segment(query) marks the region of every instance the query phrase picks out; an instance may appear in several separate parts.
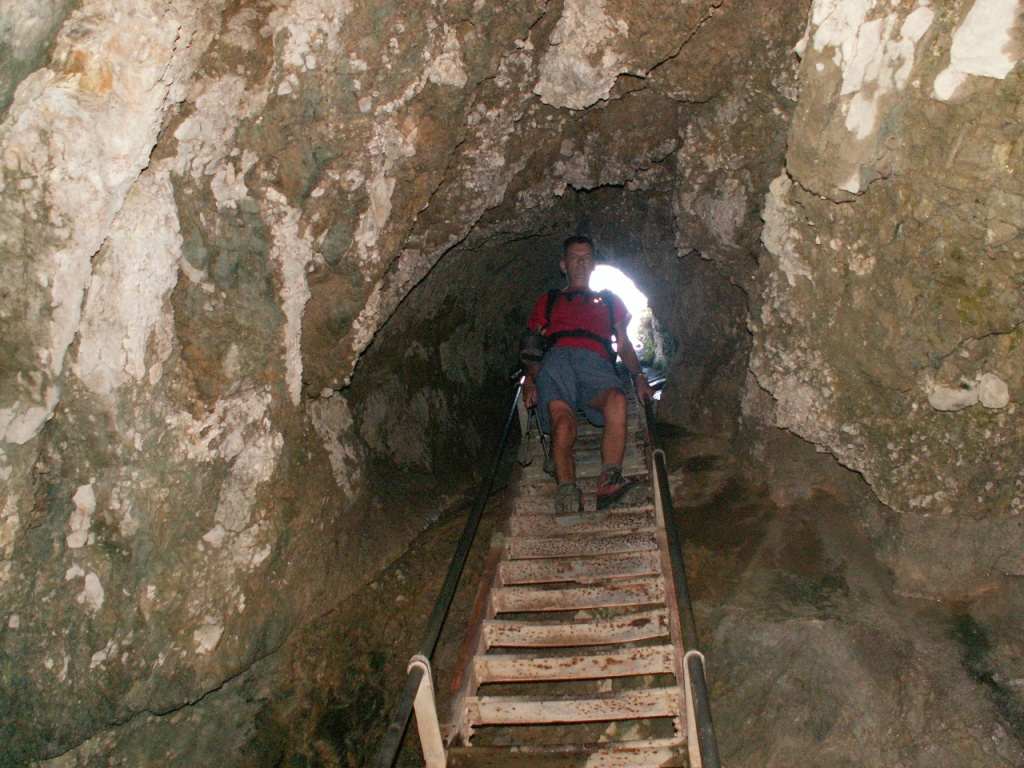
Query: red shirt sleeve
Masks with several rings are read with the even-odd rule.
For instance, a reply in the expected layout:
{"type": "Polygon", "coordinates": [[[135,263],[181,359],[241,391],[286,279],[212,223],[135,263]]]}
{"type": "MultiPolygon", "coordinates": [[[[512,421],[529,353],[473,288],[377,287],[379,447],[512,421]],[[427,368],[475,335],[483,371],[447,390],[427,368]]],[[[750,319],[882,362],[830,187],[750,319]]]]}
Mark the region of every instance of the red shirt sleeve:
{"type": "Polygon", "coordinates": [[[537,301],[527,323],[527,327],[531,330],[539,331],[545,326],[547,294],[543,294],[537,301]]]}

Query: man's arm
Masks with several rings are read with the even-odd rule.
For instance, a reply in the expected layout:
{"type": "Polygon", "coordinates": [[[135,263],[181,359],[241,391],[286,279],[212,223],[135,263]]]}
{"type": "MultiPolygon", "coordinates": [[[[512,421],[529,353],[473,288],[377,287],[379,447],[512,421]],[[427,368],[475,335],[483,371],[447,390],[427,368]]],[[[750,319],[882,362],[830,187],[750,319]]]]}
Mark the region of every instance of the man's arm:
{"type": "Polygon", "coordinates": [[[536,363],[524,361],[523,367],[524,371],[523,390],[522,394],[524,403],[527,407],[532,407],[537,404],[537,392],[535,380],[536,376],[540,369],[540,365],[536,363]]]}
{"type": "Polygon", "coordinates": [[[624,365],[632,376],[637,395],[642,404],[653,400],[653,392],[642,369],[634,348],[627,334],[627,328],[628,320],[622,320],[615,327],[617,350],[624,365]]]}
{"type": "Polygon", "coordinates": [[[526,407],[534,407],[537,402],[537,393],[535,379],[540,370],[541,362],[546,344],[543,339],[544,311],[546,304],[546,295],[539,297],[527,322],[527,328],[520,340],[520,361],[524,374],[522,396],[526,407]]]}

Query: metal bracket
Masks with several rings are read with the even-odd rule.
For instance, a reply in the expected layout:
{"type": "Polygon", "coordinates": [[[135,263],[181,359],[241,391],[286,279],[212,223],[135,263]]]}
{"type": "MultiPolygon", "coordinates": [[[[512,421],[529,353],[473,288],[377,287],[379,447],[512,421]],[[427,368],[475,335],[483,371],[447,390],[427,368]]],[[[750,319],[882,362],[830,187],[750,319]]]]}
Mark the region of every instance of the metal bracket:
{"type": "Polygon", "coordinates": [[[535,418],[535,409],[527,407],[521,398],[517,403],[521,435],[520,445],[517,458],[520,464],[525,467],[532,463],[529,448],[531,433],[531,425],[535,418]]]}
{"type": "Polygon", "coordinates": [[[446,768],[446,755],[437,715],[430,662],[423,654],[416,654],[411,658],[406,671],[410,672],[415,668],[420,668],[423,672],[414,702],[417,727],[425,762],[426,768],[446,768]]]}
{"type": "Polygon", "coordinates": [[[665,455],[664,450],[657,448],[651,452],[650,459],[650,475],[654,481],[653,495],[654,499],[655,513],[656,523],[663,528],[665,524],[665,513],[662,500],[661,491],[661,479],[660,474],[655,470],[656,462],[656,457],[660,454],[664,461],[665,455]]]}

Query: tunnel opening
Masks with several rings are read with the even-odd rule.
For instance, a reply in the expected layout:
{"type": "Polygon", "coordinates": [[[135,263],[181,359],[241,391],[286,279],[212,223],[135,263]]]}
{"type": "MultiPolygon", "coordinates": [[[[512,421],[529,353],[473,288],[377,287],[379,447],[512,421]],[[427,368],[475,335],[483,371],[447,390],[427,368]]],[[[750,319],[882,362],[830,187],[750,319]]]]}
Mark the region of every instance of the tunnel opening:
{"type": "Polygon", "coordinates": [[[597,264],[591,277],[589,287],[594,291],[610,290],[622,299],[631,316],[627,329],[627,334],[638,354],[646,348],[652,349],[655,345],[653,338],[645,345],[640,329],[643,324],[651,326],[651,314],[646,296],[636,288],[635,283],[619,269],[605,264],[597,264]]]}
{"type": "Polygon", "coordinates": [[[418,529],[440,518],[433,499],[448,498],[447,511],[455,509],[474,481],[489,438],[499,432],[517,363],[519,337],[537,296],[566,284],[559,267],[562,241],[571,233],[586,232],[594,237],[600,266],[626,274],[649,305],[649,346],[646,352],[653,372],[664,379],[657,406],[658,419],[684,432],[731,439],[736,435],[750,343],[746,322],[747,302],[745,292],[731,283],[719,266],[695,249],[679,256],[671,190],[665,185],[634,191],[618,184],[589,190],[568,189],[533,220],[534,229],[510,234],[501,230],[523,216],[512,199],[492,211],[461,242],[444,253],[403,298],[360,359],[345,395],[369,462],[378,469],[371,480],[384,495],[408,498],[399,517],[401,529],[418,529]]]}
{"type": "MultiPolygon", "coordinates": [[[[616,267],[608,264],[597,264],[591,279],[590,288],[595,291],[609,290],[621,298],[630,314],[630,321],[627,328],[627,335],[636,352],[644,371],[657,385],[654,397],[659,400],[675,347],[674,339],[668,334],[651,309],[647,298],[636,286],[632,279],[616,267]]],[[[618,341],[613,346],[618,349],[618,341]]]]}

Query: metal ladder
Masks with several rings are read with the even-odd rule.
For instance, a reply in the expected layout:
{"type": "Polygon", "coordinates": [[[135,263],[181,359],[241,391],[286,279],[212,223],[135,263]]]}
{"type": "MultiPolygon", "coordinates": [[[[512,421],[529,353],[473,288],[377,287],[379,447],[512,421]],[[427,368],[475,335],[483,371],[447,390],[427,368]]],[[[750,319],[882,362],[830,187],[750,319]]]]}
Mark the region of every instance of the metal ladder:
{"type": "Polygon", "coordinates": [[[554,515],[554,482],[543,470],[543,452],[535,434],[527,452],[531,463],[521,470],[506,520],[492,540],[490,554],[454,682],[451,717],[441,728],[449,766],[700,766],[700,756],[688,696],[687,671],[661,502],[644,414],[629,397],[629,435],[623,473],[648,483],[650,502],[597,513],[595,509],[596,478],[600,470],[600,430],[580,420],[576,446],[577,476],[584,495],[584,512],[575,516],[554,515]]]}

